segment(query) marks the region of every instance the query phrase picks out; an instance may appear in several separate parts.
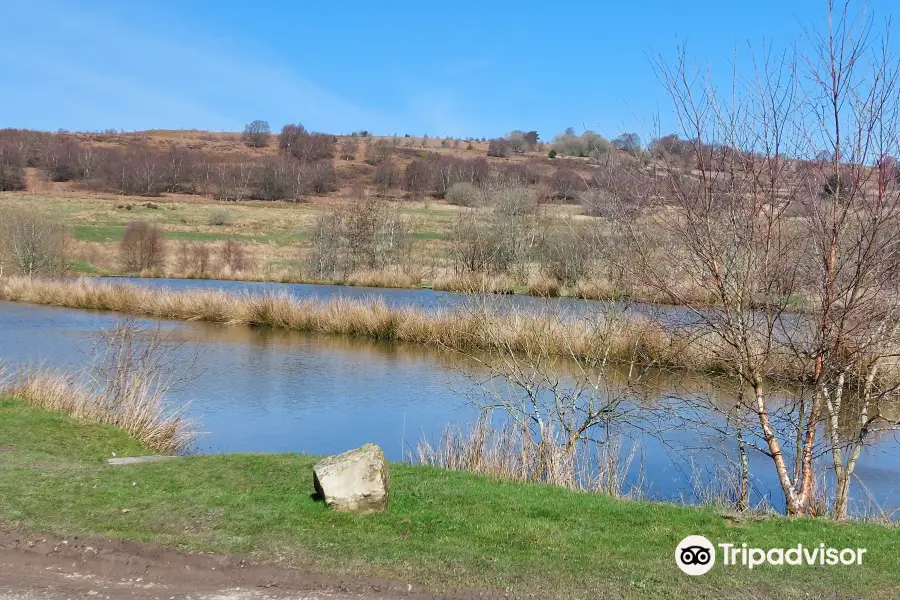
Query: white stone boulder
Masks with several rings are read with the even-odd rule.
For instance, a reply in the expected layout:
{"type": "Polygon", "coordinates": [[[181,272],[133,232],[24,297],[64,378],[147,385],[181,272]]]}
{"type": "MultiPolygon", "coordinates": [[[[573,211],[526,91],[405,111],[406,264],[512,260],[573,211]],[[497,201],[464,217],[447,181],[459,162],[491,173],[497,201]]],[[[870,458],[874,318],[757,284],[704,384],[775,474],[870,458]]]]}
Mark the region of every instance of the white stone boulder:
{"type": "Polygon", "coordinates": [[[337,511],[365,514],[383,512],[387,506],[389,491],[389,475],[388,466],[383,452],[379,446],[370,443],[356,449],[337,455],[325,458],[314,466],[314,483],[317,494],[330,506],[337,511]]]}

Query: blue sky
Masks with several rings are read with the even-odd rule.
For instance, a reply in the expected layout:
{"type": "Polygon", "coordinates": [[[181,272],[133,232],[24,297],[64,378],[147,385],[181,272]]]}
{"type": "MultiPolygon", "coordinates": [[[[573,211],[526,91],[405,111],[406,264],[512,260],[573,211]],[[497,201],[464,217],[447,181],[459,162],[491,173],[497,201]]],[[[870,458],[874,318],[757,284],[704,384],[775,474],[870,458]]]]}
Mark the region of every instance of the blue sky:
{"type": "MultiPolygon", "coordinates": [[[[302,122],[308,129],[338,133],[368,128],[378,134],[493,137],[515,129],[537,129],[545,140],[569,126],[592,129],[611,137],[625,130],[651,135],[657,115],[663,131],[673,128],[668,105],[650,61],[653,55],[673,56],[677,41],[686,42],[690,55],[728,78],[735,48],[745,55],[748,42],[767,41],[780,48],[797,39],[807,23],[824,23],[826,0],[682,1],[658,0],[602,1],[458,0],[450,2],[317,1],[158,0],[154,2],[59,2],[0,0],[3,30],[0,42],[0,127],[79,130],[173,128],[240,130],[250,119],[265,119],[277,130],[286,122],[302,122]]],[[[891,0],[870,0],[866,5],[880,17],[890,17],[891,0]]]]}

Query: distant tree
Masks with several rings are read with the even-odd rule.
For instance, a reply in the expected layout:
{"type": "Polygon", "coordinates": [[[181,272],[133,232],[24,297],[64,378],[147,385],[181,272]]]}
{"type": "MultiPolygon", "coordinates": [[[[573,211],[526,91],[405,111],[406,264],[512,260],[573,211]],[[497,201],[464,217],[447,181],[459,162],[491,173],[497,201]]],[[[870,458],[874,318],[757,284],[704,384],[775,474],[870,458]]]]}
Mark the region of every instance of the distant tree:
{"type": "Polygon", "coordinates": [[[126,227],[121,245],[121,255],[123,266],[127,272],[139,272],[150,269],[154,269],[162,267],[165,261],[165,241],[162,232],[155,225],[143,220],[130,222],[126,227]]]}
{"type": "Polygon", "coordinates": [[[525,152],[527,145],[524,132],[518,130],[514,130],[508,134],[506,139],[508,143],[509,147],[512,152],[519,153],[525,152]]]}
{"type": "Polygon", "coordinates": [[[497,138],[490,141],[487,156],[507,158],[511,155],[511,148],[509,142],[505,139],[501,138],[497,138]]]}
{"type": "Polygon", "coordinates": [[[631,133],[625,132],[611,142],[614,146],[621,151],[636,154],[641,150],[641,141],[639,136],[635,133],[631,133]]]}
{"type": "Polygon", "coordinates": [[[337,175],[332,160],[328,159],[321,159],[304,165],[301,175],[301,178],[309,192],[319,195],[324,195],[337,189],[337,175]]]}
{"type": "Polygon", "coordinates": [[[399,176],[390,157],[389,157],[377,163],[373,176],[373,181],[380,189],[385,190],[396,186],[399,182],[399,176]]]}
{"type": "Polygon", "coordinates": [[[825,200],[829,200],[834,201],[840,204],[846,204],[854,193],[852,178],[846,174],[830,174],[827,178],[819,195],[825,200]]]}
{"type": "Polygon", "coordinates": [[[380,140],[366,147],[365,162],[372,165],[380,164],[381,162],[390,158],[393,152],[393,149],[390,143],[386,140],[380,140]]]}
{"type": "Polygon", "coordinates": [[[573,127],[569,127],[565,129],[564,134],[564,135],[571,136],[575,136],[576,134],[575,130],[573,127]]]}
{"type": "Polygon", "coordinates": [[[534,150],[538,144],[539,140],[539,135],[537,131],[532,130],[525,133],[523,137],[527,146],[529,150],[534,150]]]}
{"type": "Polygon", "coordinates": [[[261,120],[255,120],[246,125],[242,137],[244,144],[250,147],[257,148],[262,148],[267,146],[271,135],[271,130],[268,122],[261,120]]]}
{"type": "Polygon", "coordinates": [[[421,198],[428,190],[432,177],[430,165],[425,161],[420,159],[416,159],[407,164],[404,175],[403,188],[416,198],[421,198]]]}
{"type": "Polygon", "coordinates": [[[355,160],[358,149],[358,143],[351,137],[345,139],[341,146],[340,154],[341,160],[355,160]]]}
{"type": "Polygon", "coordinates": [[[0,143],[0,191],[14,191],[26,189],[25,173],[23,167],[23,159],[20,151],[13,144],[0,143]]]}
{"type": "Polygon", "coordinates": [[[307,131],[302,124],[290,124],[284,125],[279,136],[278,143],[281,150],[289,154],[293,154],[293,149],[301,137],[307,135],[307,131]]]}

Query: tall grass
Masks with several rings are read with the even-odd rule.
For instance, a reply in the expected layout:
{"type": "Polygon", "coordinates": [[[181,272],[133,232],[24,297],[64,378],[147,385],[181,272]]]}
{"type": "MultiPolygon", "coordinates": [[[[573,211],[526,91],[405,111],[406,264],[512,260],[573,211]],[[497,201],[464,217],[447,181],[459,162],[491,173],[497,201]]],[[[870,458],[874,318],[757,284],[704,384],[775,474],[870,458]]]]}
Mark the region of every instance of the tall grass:
{"type": "Polygon", "coordinates": [[[635,446],[625,451],[620,437],[610,437],[603,444],[585,440],[570,448],[553,434],[552,424],[536,439],[528,429],[510,421],[500,424],[493,423],[491,411],[483,411],[475,422],[465,428],[448,427],[434,445],[425,438],[418,443],[413,460],[421,464],[453,470],[463,470],[508,480],[548,484],[573,489],[603,493],[616,497],[640,495],[640,485],[628,486],[627,479],[637,452],[635,446]]]}
{"type": "Polygon", "coordinates": [[[20,369],[6,376],[0,371],[0,396],[8,396],[48,410],[66,413],[79,420],[113,426],[126,432],[149,448],[160,452],[175,453],[186,450],[197,437],[195,422],[184,417],[185,408],[170,408],[165,393],[191,370],[194,358],[178,352],[180,343],[171,343],[157,330],[149,332],[139,327],[130,319],[120,320],[112,330],[103,331],[92,350],[93,362],[83,373],[66,373],[52,368],[20,369]]]}
{"type": "Polygon", "coordinates": [[[121,429],[139,441],[148,448],[162,453],[177,453],[186,450],[197,437],[193,423],[183,415],[183,410],[168,411],[161,391],[152,387],[149,382],[134,378],[129,386],[118,390],[112,387],[95,387],[85,383],[76,375],[45,367],[32,370],[23,369],[4,377],[0,384],[0,396],[8,396],[47,410],[66,413],[79,420],[108,425],[121,429]]]}
{"type": "Polygon", "coordinates": [[[349,335],[425,345],[463,352],[501,350],[508,352],[556,354],[573,358],[594,357],[600,352],[617,361],[667,364],[683,354],[680,340],[644,318],[630,317],[618,324],[611,335],[608,321],[565,318],[561,315],[497,311],[485,305],[429,312],[414,308],[395,308],[379,300],[360,301],[342,298],[325,301],[298,299],[286,293],[270,292],[261,294],[229,293],[219,290],[171,290],[89,280],[42,280],[22,278],[9,278],[0,283],[0,300],[84,309],[107,310],[149,317],[191,321],[197,320],[230,325],[264,326],[302,332],[349,335]]]}

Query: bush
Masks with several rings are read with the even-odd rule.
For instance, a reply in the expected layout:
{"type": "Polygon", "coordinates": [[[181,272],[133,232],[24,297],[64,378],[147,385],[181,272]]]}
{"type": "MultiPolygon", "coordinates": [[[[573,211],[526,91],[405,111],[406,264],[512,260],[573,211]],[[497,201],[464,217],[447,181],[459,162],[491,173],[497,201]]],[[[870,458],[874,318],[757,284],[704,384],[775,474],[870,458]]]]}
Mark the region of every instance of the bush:
{"type": "Polygon", "coordinates": [[[581,225],[571,221],[566,221],[550,228],[541,239],[539,260],[542,273],[561,283],[572,286],[579,282],[588,278],[591,274],[597,258],[596,246],[590,242],[590,233],[585,225],[581,225]]]}
{"type": "Polygon", "coordinates": [[[220,209],[216,209],[211,212],[209,216],[209,225],[218,227],[227,225],[230,221],[230,216],[228,212],[220,209]]]}
{"type": "Polygon", "coordinates": [[[561,168],[555,171],[551,178],[550,186],[553,200],[568,201],[574,200],[578,197],[578,193],[586,189],[585,182],[579,174],[569,169],[561,168]]]}
{"type": "Polygon", "coordinates": [[[222,266],[227,268],[233,273],[243,271],[248,269],[250,265],[248,254],[243,244],[230,239],[224,242],[219,248],[219,259],[222,266]]]}
{"type": "Polygon", "coordinates": [[[177,263],[177,267],[180,274],[188,274],[201,278],[210,275],[211,259],[211,253],[208,245],[200,243],[182,243],[179,247],[176,255],[177,263]]]}
{"type": "Polygon", "coordinates": [[[294,139],[289,153],[304,164],[307,164],[326,159],[332,159],[334,156],[335,138],[330,135],[318,133],[300,135],[294,139]]]}
{"type": "Polygon", "coordinates": [[[123,265],[126,271],[138,273],[145,270],[161,268],[165,262],[165,241],[162,231],[147,221],[131,221],[126,227],[121,245],[121,256],[123,265]]]}
{"type": "Polygon", "coordinates": [[[557,155],[557,151],[554,149],[552,147],[548,154],[548,157],[551,159],[555,159],[557,155]]]}
{"type": "Polygon", "coordinates": [[[479,188],[472,184],[467,182],[456,182],[448,190],[446,194],[446,199],[449,204],[468,207],[477,205],[481,198],[481,192],[479,188]]]}

